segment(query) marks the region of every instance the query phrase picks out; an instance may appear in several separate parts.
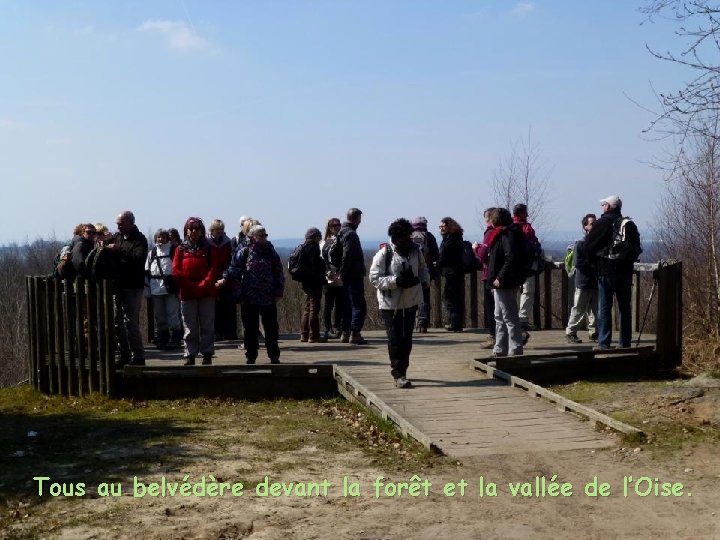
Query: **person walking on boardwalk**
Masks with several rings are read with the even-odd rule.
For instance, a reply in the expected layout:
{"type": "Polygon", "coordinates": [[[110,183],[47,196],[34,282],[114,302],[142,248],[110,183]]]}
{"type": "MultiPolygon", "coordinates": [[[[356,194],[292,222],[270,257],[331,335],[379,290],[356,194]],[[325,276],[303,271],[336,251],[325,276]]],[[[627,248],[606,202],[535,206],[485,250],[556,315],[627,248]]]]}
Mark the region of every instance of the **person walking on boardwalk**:
{"type": "Polygon", "coordinates": [[[339,271],[344,290],[342,328],[342,342],[363,345],[367,343],[361,334],[367,314],[367,306],[364,291],[364,282],[367,271],[365,266],[364,255],[359,237],[356,232],[362,220],[362,211],[357,208],[350,208],[347,213],[347,221],[343,224],[339,233],[340,246],[342,247],[342,257],[339,271]]]}
{"type": "MultiPolygon", "coordinates": [[[[577,335],[577,331],[586,319],[589,337],[590,341],[597,341],[596,324],[598,293],[598,282],[595,267],[590,263],[584,238],[574,243],[572,252],[573,274],[575,287],[574,302],[566,330],[566,340],[575,345],[583,342],[577,335]]],[[[584,216],[581,221],[585,237],[590,232],[596,220],[596,215],[591,213],[584,216]]]]}
{"type": "Polygon", "coordinates": [[[463,229],[452,217],[446,217],[440,220],[439,229],[442,239],[439,249],[439,257],[436,267],[444,279],[443,298],[449,322],[445,329],[452,332],[463,332],[464,321],[465,276],[463,266],[463,229]]]}
{"type": "Polygon", "coordinates": [[[495,357],[523,355],[523,337],[517,301],[518,288],[525,282],[526,250],[522,231],[513,221],[509,211],[504,208],[496,208],[491,214],[490,219],[494,228],[489,239],[490,250],[488,264],[488,278],[486,284],[494,291],[495,305],[496,339],[493,353],[495,357]]]}
{"type": "Polygon", "coordinates": [[[185,347],[184,354],[186,366],[194,365],[196,356],[201,353],[203,366],[211,364],[214,351],[214,328],[216,291],[215,284],[218,274],[217,262],[213,260],[213,250],[206,237],[204,222],[199,217],[191,217],[186,220],[184,228],[185,239],[176,249],[173,261],[172,274],[180,289],[181,311],[185,330],[184,339],[185,347]]]}
{"type": "Polygon", "coordinates": [[[634,264],[641,251],[638,230],[632,221],[622,216],[622,201],[618,195],[611,195],[601,200],[602,216],[596,221],[585,240],[586,251],[596,265],[598,278],[598,349],[610,349],[612,337],[612,315],[613,297],[617,299],[620,326],[619,345],[622,348],[630,347],[632,334],[631,307],[631,292],[634,264]],[[618,254],[614,252],[615,244],[618,240],[633,244],[629,253],[618,254]]]}
{"type": "Polygon", "coordinates": [[[391,372],[397,388],[409,388],[413,384],[406,378],[412,346],[412,338],[418,304],[423,302],[422,287],[429,284],[430,278],[423,254],[411,237],[413,230],[411,223],[405,219],[398,219],[389,225],[388,232],[391,242],[380,249],[373,258],[369,274],[370,283],[377,289],[377,297],[380,311],[382,315],[388,338],[388,350],[391,366],[391,372]]]}
{"type": "Polygon", "coordinates": [[[244,347],[247,364],[255,364],[259,348],[258,340],[260,319],[263,325],[266,351],[271,363],[279,364],[280,350],[278,345],[279,329],[277,314],[277,302],[284,294],[284,272],[280,258],[271,242],[267,240],[266,229],[260,225],[254,225],[248,232],[249,244],[236,250],[230,265],[216,285],[220,287],[227,286],[229,280],[238,294],[237,300],[241,303],[241,317],[243,324],[244,347]]]}
{"type": "MultiPolygon", "coordinates": [[[[418,245],[425,260],[430,276],[431,281],[437,277],[437,271],[434,266],[439,257],[439,250],[436,238],[432,233],[427,230],[427,220],[423,215],[415,218],[412,222],[413,231],[410,238],[418,245]]],[[[422,285],[423,297],[423,301],[418,307],[416,325],[417,331],[421,333],[427,333],[431,320],[431,294],[430,283],[422,285]]]]}
{"type": "Polygon", "coordinates": [[[115,260],[116,273],[114,301],[115,329],[121,364],[145,365],[145,352],[140,327],[140,310],[145,282],[145,263],[148,252],[148,241],[135,224],[135,215],[129,211],[124,211],[118,215],[116,222],[119,231],[113,235],[105,249],[109,251],[115,260]]]}

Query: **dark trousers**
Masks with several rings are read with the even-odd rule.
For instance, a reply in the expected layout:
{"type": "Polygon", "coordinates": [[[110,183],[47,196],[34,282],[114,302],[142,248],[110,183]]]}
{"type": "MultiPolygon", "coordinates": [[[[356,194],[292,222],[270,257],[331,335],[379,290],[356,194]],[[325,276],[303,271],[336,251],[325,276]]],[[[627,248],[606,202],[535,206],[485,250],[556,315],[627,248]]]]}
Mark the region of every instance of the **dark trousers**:
{"type": "Polygon", "coordinates": [[[461,330],[464,326],[464,308],[465,286],[465,279],[464,274],[453,273],[444,275],[445,285],[443,293],[443,297],[445,304],[451,329],[461,330]]]}
{"type": "Polygon", "coordinates": [[[305,338],[316,339],[319,337],[319,317],[322,295],[322,286],[318,287],[303,287],[305,298],[303,312],[301,319],[301,337],[305,338]]]}
{"type": "Polygon", "coordinates": [[[279,332],[279,328],[277,316],[277,307],[274,303],[270,305],[255,305],[241,304],[241,315],[244,331],[244,336],[245,355],[248,360],[256,360],[259,348],[258,340],[260,319],[261,317],[264,330],[265,344],[268,358],[273,359],[279,359],[280,353],[278,344],[279,332]]]}
{"type": "Polygon", "coordinates": [[[234,340],[238,338],[237,325],[237,306],[232,296],[232,291],[228,288],[222,288],[216,298],[215,309],[215,323],[214,328],[216,339],[227,340],[234,340]]]}
{"type": "Polygon", "coordinates": [[[598,277],[598,295],[599,301],[597,326],[598,330],[598,345],[605,348],[610,346],[612,339],[612,318],[613,296],[617,299],[618,305],[620,334],[619,339],[619,347],[631,347],[632,335],[631,300],[632,273],[598,277]]]}
{"type": "Polygon", "coordinates": [[[495,336],[496,326],[494,313],[495,309],[495,304],[494,295],[492,289],[488,289],[487,287],[483,287],[484,293],[484,326],[488,329],[491,336],[495,336]]]}
{"type": "Polygon", "coordinates": [[[325,290],[325,298],[323,318],[325,331],[330,331],[330,329],[341,330],[343,308],[344,290],[342,286],[327,286],[325,290]],[[334,317],[333,314],[333,308],[334,310],[334,317]]]}
{"type": "Polygon", "coordinates": [[[363,328],[367,312],[367,307],[364,292],[364,277],[352,280],[344,280],[343,287],[344,292],[343,305],[342,332],[360,332],[363,328]]]}
{"type": "Polygon", "coordinates": [[[410,356],[412,348],[412,338],[415,322],[417,306],[404,309],[392,310],[381,310],[382,315],[385,326],[388,339],[388,350],[391,366],[391,373],[394,378],[405,377],[408,369],[410,356]]]}

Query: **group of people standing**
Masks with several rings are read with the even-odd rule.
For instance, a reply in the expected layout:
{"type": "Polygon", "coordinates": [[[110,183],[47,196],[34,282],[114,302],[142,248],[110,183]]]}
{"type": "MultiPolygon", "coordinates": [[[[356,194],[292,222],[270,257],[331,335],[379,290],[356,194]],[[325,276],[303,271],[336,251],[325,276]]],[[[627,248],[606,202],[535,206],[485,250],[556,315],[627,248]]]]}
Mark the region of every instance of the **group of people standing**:
{"type": "MultiPolygon", "coordinates": [[[[135,224],[133,212],[125,211],[117,216],[117,233],[111,235],[102,224],[80,224],[70,247],[72,264],[80,275],[90,278],[90,252],[102,249],[114,279],[115,321],[120,364],[144,365],[145,355],[138,319],[143,288],[147,287],[153,302],[157,345],[161,348],[178,348],[182,337],[185,365],[193,365],[199,355],[205,365],[212,363],[215,339],[237,339],[237,308],[239,304],[247,364],[257,362],[261,323],[269,362],[279,364],[277,301],[283,297],[285,284],[282,262],[260,221],[242,216],[238,235],[228,238],[223,221],[213,219],[207,231],[201,218],[189,217],[183,227],[183,239],[175,229],[156,231],[152,248],[135,224]]],[[[378,304],[387,333],[391,372],[397,388],[411,387],[407,375],[413,332],[426,332],[430,322],[430,280],[441,274],[444,280],[443,298],[448,317],[447,331],[463,332],[465,285],[463,228],[450,216],[440,220],[441,245],[427,229],[427,218],[397,219],[388,228],[389,243],[381,244],[367,272],[362,246],[357,231],[362,219],[362,210],[350,208],[343,223],[337,218],[328,219],[324,235],[318,228],[308,228],[299,254],[305,265],[300,279],[305,298],[301,320],[300,342],[317,343],[339,338],[341,342],[359,345],[367,343],[362,334],[367,312],[364,288],[365,276],[377,290],[378,304]]],[[[482,347],[493,348],[493,356],[520,355],[531,334],[528,316],[532,309],[534,278],[527,275],[528,244],[539,244],[523,203],[509,209],[489,207],[484,214],[487,227],[482,241],[472,246],[484,280],[485,322],[491,334],[482,347]]],[[[607,255],[614,241],[622,204],[619,196],[602,199],[603,215],[586,214],[581,221],[585,237],[573,245],[572,254],[576,294],[566,332],[567,342],[580,343],[576,330],[587,319],[589,336],[601,349],[610,348],[612,301],[617,297],[620,316],[620,347],[630,346],[630,295],[633,261],[617,260],[607,255]]]]}

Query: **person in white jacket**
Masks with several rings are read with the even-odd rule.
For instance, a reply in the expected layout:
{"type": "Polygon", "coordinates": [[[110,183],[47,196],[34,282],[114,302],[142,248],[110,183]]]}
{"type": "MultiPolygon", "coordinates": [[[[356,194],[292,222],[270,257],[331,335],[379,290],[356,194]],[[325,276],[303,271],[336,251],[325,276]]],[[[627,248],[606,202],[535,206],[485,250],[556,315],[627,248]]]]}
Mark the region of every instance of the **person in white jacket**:
{"type": "Polygon", "coordinates": [[[153,306],[155,333],[155,345],[161,349],[173,349],[179,347],[182,334],[182,330],[179,312],[179,301],[176,287],[171,277],[172,271],[172,259],[175,247],[170,241],[168,230],[160,229],[155,234],[155,244],[148,254],[145,266],[146,275],[148,279],[153,306]]]}
{"type": "Polygon", "coordinates": [[[398,219],[389,225],[388,234],[392,243],[382,246],[373,259],[369,274],[370,283],[377,289],[378,302],[388,337],[388,350],[391,366],[391,372],[397,388],[409,388],[413,385],[407,378],[407,372],[412,345],[412,338],[418,305],[423,302],[422,284],[427,285],[430,279],[425,260],[418,246],[410,239],[413,229],[411,223],[405,219],[398,219]]]}

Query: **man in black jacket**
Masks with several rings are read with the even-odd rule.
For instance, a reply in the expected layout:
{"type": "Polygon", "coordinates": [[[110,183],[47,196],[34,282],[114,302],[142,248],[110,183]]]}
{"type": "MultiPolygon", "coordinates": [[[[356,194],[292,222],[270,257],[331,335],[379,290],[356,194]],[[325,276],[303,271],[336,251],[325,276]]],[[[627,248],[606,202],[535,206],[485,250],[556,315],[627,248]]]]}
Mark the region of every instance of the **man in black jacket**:
{"type": "Polygon", "coordinates": [[[630,347],[632,334],[631,307],[631,290],[634,261],[607,258],[614,240],[614,226],[617,220],[622,219],[622,201],[618,196],[612,195],[600,200],[603,212],[602,216],[595,223],[585,240],[585,247],[590,258],[597,270],[599,307],[598,308],[598,349],[609,349],[612,339],[612,317],[613,297],[617,298],[620,326],[619,347],[624,348],[630,347]]]}
{"type": "Polygon", "coordinates": [[[360,241],[356,231],[362,220],[362,211],[356,208],[350,208],[347,213],[347,220],[342,226],[338,236],[342,249],[342,260],[339,273],[343,283],[344,294],[341,342],[362,345],[368,343],[361,334],[367,313],[367,306],[364,291],[364,281],[367,271],[365,266],[364,255],[360,241]]]}
{"type": "Polygon", "coordinates": [[[115,318],[115,328],[120,358],[120,366],[130,363],[134,365],[145,365],[145,353],[139,323],[140,310],[145,282],[145,272],[144,267],[148,252],[148,246],[146,238],[135,225],[135,218],[132,212],[125,211],[118,215],[116,222],[118,231],[111,239],[106,247],[114,256],[117,269],[114,298],[115,318]]]}

